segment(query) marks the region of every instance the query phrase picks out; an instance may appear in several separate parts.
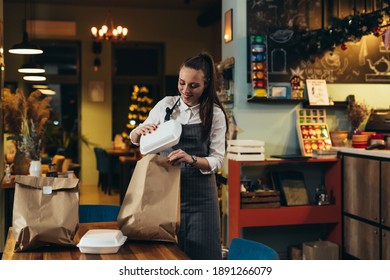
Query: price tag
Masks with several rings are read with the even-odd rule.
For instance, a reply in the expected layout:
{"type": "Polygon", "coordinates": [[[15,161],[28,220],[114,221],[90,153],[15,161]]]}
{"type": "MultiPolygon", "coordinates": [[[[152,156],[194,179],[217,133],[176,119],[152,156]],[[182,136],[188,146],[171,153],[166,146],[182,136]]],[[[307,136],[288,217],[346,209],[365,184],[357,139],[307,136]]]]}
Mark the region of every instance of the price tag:
{"type": "Polygon", "coordinates": [[[44,195],[47,195],[52,194],[52,186],[43,186],[42,190],[44,195]]]}

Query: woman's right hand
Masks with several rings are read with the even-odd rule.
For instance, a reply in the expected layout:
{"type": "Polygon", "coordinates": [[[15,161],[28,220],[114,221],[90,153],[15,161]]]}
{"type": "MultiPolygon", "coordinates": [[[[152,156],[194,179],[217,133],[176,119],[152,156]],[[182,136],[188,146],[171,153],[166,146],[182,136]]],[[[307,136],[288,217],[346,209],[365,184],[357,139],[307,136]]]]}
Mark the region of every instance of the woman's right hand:
{"type": "Polygon", "coordinates": [[[135,130],[136,135],[140,137],[141,135],[145,135],[151,133],[157,129],[157,125],[153,124],[143,124],[145,125],[138,126],[135,130]]]}
{"type": "Polygon", "coordinates": [[[141,136],[144,135],[151,133],[157,129],[157,125],[153,124],[145,124],[139,126],[133,130],[131,132],[130,137],[131,142],[136,145],[139,145],[141,136]]]}
{"type": "Polygon", "coordinates": [[[140,141],[141,136],[144,135],[151,133],[157,129],[157,125],[153,124],[145,124],[139,126],[132,131],[130,135],[131,139],[130,139],[132,143],[138,145],[140,141]]]}

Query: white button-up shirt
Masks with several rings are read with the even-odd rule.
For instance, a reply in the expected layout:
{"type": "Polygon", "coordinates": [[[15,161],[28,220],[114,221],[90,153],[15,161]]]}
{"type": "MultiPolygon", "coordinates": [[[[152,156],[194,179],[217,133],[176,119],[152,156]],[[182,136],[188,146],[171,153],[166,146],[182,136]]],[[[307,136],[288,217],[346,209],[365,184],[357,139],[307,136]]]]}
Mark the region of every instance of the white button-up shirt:
{"type": "MultiPolygon", "coordinates": [[[[225,116],[221,108],[216,105],[214,105],[213,119],[210,134],[210,146],[209,155],[205,158],[209,161],[210,171],[208,172],[202,171],[202,173],[215,173],[221,169],[225,154],[226,128],[225,116]]],[[[191,107],[187,106],[184,102],[180,101],[171,114],[171,119],[178,121],[183,125],[190,124],[197,124],[201,123],[199,112],[200,104],[191,107]]],[[[171,108],[180,97],[176,96],[167,96],[158,102],[150,112],[148,117],[142,125],[152,123],[157,125],[164,122],[167,107],[171,108]]],[[[138,145],[138,143],[134,143],[132,144],[138,145]]]]}

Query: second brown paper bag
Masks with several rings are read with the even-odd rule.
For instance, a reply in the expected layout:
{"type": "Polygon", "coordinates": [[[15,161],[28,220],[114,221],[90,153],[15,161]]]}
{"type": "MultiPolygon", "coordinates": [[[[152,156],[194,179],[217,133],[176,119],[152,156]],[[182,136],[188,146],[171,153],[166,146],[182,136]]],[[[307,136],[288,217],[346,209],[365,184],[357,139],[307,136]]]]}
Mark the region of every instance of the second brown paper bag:
{"type": "Polygon", "coordinates": [[[17,175],[15,179],[15,194],[13,212],[13,234],[16,241],[14,251],[24,251],[50,245],[74,246],[74,237],[78,228],[79,222],[78,214],[79,208],[79,179],[71,178],[37,177],[31,176],[17,175]]]}
{"type": "Polygon", "coordinates": [[[133,173],[118,216],[118,224],[121,231],[125,235],[130,239],[139,240],[152,240],[172,242],[177,242],[177,233],[180,221],[180,166],[173,166],[167,162],[167,158],[156,154],[149,154],[138,161],[133,173]]]}

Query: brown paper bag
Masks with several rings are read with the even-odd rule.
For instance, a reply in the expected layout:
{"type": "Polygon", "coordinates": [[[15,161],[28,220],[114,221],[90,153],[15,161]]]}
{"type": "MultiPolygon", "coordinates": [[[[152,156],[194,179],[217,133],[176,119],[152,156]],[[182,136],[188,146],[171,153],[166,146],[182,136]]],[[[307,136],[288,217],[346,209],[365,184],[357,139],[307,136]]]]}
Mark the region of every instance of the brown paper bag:
{"type": "Polygon", "coordinates": [[[64,245],[74,245],[73,240],[75,234],[78,228],[79,219],[78,215],[79,207],[79,180],[74,178],[35,177],[31,176],[17,175],[15,179],[15,191],[13,213],[13,233],[16,243],[14,251],[23,251],[32,249],[51,244],[64,245]]]}
{"type": "Polygon", "coordinates": [[[179,228],[180,218],[180,166],[173,166],[167,162],[167,158],[156,154],[149,154],[138,161],[132,176],[117,219],[120,230],[130,239],[139,240],[152,240],[172,242],[177,242],[177,232],[179,228]]]}

